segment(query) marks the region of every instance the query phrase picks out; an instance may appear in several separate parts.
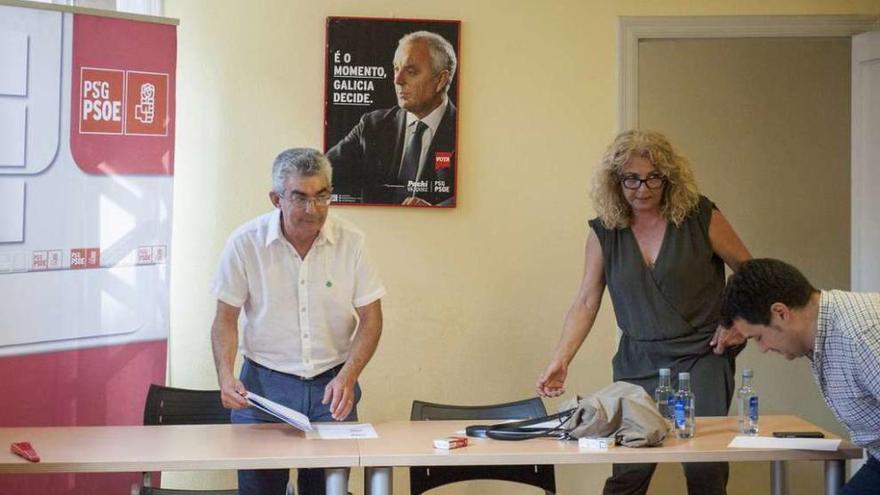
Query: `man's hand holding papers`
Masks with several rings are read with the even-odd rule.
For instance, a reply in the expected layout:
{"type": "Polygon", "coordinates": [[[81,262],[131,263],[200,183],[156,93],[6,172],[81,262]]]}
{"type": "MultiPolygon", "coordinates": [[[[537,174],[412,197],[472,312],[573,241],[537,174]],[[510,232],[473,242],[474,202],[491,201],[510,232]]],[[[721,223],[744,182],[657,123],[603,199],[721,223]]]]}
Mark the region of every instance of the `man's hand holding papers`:
{"type": "Polygon", "coordinates": [[[299,412],[272,401],[252,392],[248,391],[245,396],[249,404],[256,408],[281,420],[303,431],[308,432],[314,430],[307,416],[299,412]]]}

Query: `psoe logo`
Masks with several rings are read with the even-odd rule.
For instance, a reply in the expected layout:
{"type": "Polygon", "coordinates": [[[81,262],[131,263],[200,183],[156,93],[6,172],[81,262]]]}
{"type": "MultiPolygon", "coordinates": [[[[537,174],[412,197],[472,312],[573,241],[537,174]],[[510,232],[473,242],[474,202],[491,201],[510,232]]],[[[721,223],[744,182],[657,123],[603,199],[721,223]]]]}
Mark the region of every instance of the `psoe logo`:
{"type": "Polygon", "coordinates": [[[121,70],[90,68],[82,67],[81,72],[81,94],[80,133],[87,134],[123,134],[124,88],[125,73],[121,70]]]}
{"type": "Polygon", "coordinates": [[[168,131],[168,74],[132,71],[126,71],[126,116],[125,135],[143,135],[166,136],[168,131]]]}
{"type": "Polygon", "coordinates": [[[135,106],[135,117],[140,123],[149,124],[153,123],[155,114],[155,85],[148,83],[144,83],[140,89],[140,103],[135,106]]]}
{"type": "Polygon", "coordinates": [[[109,69],[82,67],[81,72],[81,107],[79,128],[81,134],[104,134],[154,136],[168,136],[168,74],[109,69]]]}

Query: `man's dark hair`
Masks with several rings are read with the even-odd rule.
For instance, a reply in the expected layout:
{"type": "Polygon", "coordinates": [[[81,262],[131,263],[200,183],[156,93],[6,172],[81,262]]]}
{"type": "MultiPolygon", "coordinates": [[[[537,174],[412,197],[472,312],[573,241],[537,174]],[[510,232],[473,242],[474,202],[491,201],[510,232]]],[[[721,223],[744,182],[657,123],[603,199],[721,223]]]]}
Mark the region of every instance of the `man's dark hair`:
{"type": "Polygon", "coordinates": [[[779,302],[793,309],[799,309],[807,305],[812,295],[817,291],[797,268],[778,260],[767,258],[763,259],[753,259],[742,264],[737,272],[730,276],[722,296],[721,311],[721,322],[724,327],[730,328],[735,320],[740,318],[751,324],[766,325],[770,324],[771,314],[770,309],[773,304],[779,302]]]}

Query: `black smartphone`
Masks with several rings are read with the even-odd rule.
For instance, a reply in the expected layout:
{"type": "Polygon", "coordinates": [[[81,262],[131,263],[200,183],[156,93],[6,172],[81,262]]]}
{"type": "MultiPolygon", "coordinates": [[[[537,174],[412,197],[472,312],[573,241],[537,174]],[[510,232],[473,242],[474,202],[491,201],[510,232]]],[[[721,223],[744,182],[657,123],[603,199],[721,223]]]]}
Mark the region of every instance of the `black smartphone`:
{"type": "Polygon", "coordinates": [[[816,431],[777,431],[773,432],[773,436],[779,438],[824,438],[824,434],[820,432],[816,431]]]}

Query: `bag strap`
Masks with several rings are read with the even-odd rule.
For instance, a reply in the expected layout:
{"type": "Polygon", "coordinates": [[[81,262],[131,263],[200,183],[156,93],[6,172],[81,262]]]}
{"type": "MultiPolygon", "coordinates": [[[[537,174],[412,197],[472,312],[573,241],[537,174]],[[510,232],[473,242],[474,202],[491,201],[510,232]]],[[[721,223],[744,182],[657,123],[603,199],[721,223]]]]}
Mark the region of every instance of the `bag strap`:
{"type": "Polygon", "coordinates": [[[543,437],[564,437],[567,433],[564,428],[564,423],[575,413],[576,407],[558,413],[546,416],[519,421],[489,425],[474,425],[466,427],[466,434],[470,437],[485,437],[498,440],[517,441],[543,437]],[[555,420],[558,420],[559,424],[551,427],[529,428],[531,426],[555,420]]]}

